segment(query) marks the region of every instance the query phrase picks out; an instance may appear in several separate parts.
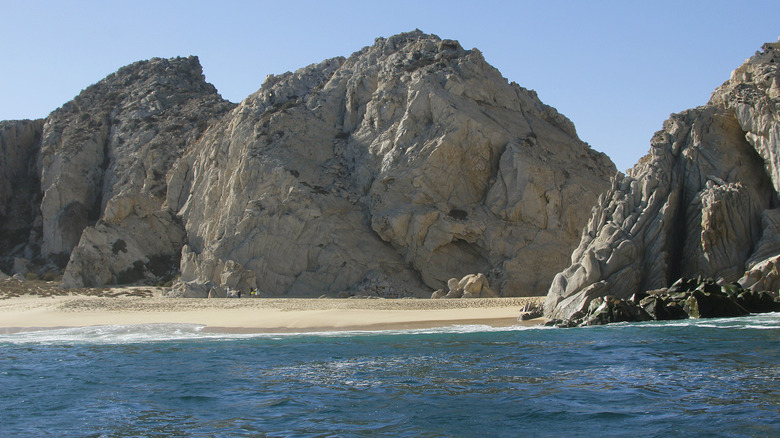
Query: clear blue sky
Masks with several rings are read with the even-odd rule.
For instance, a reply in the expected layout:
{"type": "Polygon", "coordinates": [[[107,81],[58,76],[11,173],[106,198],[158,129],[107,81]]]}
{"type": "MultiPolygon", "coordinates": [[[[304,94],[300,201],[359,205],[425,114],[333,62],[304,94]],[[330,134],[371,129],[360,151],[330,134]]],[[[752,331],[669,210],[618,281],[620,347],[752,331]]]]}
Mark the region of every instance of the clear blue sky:
{"type": "Polygon", "coordinates": [[[575,123],[580,137],[597,150],[607,153],[623,171],[648,151],[650,138],[670,113],[705,104],[714,88],[728,79],[730,72],[768,41],[776,41],[780,35],[780,1],[553,1],[403,1],[164,1],[70,1],[0,0],[2,59],[0,66],[0,120],[44,117],[84,89],[126,64],[153,57],[198,55],[207,79],[229,100],[237,102],[258,89],[267,74],[290,71],[327,58],[349,54],[373,43],[374,38],[417,29],[460,41],[465,48],[477,48],[509,80],[537,91],[543,102],[553,106],[575,123]]]}

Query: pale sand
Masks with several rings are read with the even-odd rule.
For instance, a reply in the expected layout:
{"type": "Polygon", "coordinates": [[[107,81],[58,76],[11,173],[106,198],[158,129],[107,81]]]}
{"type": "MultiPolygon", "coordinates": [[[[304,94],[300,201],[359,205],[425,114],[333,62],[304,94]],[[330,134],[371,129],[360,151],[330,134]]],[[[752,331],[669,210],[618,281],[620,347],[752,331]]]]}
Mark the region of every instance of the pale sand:
{"type": "Polygon", "coordinates": [[[293,298],[189,299],[162,298],[158,296],[149,298],[131,296],[103,297],[75,295],[43,296],[23,295],[0,300],[0,332],[6,333],[40,328],[163,323],[185,323],[205,325],[208,330],[238,332],[302,332],[342,330],[380,330],[439,327],[466,324],[480,324],[492,326],[535,325],[543,323],[541,319],[521,322],[517,320],[522,307],[527,303],[540,304],[544,297],[480,299],[300,299],[293,298]]]}

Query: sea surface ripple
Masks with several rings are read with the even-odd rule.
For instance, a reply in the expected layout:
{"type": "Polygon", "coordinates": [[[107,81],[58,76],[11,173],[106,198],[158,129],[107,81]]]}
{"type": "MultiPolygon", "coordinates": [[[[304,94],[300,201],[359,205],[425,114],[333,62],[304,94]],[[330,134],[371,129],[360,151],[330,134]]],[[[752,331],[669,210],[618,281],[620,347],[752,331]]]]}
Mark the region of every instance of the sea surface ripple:
{"type": "Polygon", "coordinates": [[[0,334],[0,437],[53,436],[110,437],[357,436],[461,437],[490,436],[780,436],[780,313],[739,318],[617,325],[572,329],[493,329],[476,325],[424,330],[274,335],[205,333],[199,325],[110,326],[0,334]]]}

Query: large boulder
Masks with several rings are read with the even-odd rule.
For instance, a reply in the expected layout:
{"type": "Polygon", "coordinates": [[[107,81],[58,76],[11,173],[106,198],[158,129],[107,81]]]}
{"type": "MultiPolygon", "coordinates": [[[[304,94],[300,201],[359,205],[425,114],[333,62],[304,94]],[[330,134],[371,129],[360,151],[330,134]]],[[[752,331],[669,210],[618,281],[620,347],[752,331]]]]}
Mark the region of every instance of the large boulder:
{"type": "Polygon", "coordinates": [[[498,295],[491,289],[488,281],[484,274],[480,273],[478,274],[471,274],[466,276],[460,281],[458,286],[463,292],[462,298],[494,298],[498,295]]]}
{"type": "Polygon", "coordinates": [[[448,290],[446,294],[442,288],[432,293],[431,298],[492,298],[498,297],[498,294],[490,288],[489,281],[483,273],[469,274],[460,279],[454,278],[449,279],[447,283],[448,290]]]}
{"type": "Polygon", "coordinates": [[[749,287],[775,286],[780,280],[774,267],[780,251],[778,232],[777,190],[780,186],[780,118],[775,109],[780,103],[780,43],[771,43],[734,72],[730,80],[716,90],[706,106],[673,115],[653,137],[650,152],[625,176],[618,174],[609,190],[600,196],[578,246],[571,256],[571,265],[556,275],[549,289],[545,305],[546,316],[555,319],[568,319],[587,310],[592,299],[608,295],[625,299],[636,292],[667,287],[680,277],[714,277],[720,284],[738,281],[749,287]]]}
{"type": "Polygon", "coordinates": [[[538,295],[566,262],[589,210],[616,170],[610,160],[578,140],[572,122],[539,101],[535,93],[505,80],[476,50],[464,50],[457,42],[416,31],[377,41],[347,58],[333,58],[291,73],[268,77],[260,89],[207,131],[176,166],[169,181],[167,203],[182,219],[189,239],[182,256],[182,284],[220,284],[222,266],[231,261],[254,273],[259,291],[284,296],[316,296],[350,290],[375,275],[388,279],[388,288],[406,295],[429,296],[431,290],[444,289],[448,279],[482,271],[497,293],[504,295],[538,295]]]}

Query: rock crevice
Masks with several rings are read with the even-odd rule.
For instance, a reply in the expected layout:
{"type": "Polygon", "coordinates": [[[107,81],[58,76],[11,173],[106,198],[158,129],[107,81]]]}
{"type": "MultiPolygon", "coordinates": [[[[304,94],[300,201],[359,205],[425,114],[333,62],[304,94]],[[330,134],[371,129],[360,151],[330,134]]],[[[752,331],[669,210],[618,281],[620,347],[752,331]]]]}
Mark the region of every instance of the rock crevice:
{"type": "Polygon", "coordinates": [[[557,274],[549,290],[545,305],[546,316],[556,319],[576,319],[586,313],[592,299],[608,295],[625,300],[637,292],[668,287],[679,278],[704,276],[725,284],[735,281],[746,287],[777,290],[779,278],[772,270],[780,253],[774,219],[778,202],[778,170],[777,152],[780,147],[780,120],[776,110],[780,97],[776,89],[779,78],[780,42],[764,45],[763,50],[735,71],[730,79],[715,91],[708,105],[671,116],[652,139],[650,153],[625,175],[617,175],[610,190],[600,197],[578,247],[572,255],[570,267],[557,274]]]}
{"type": "Polygon", "coordinates": [[[274,295],[307,296],[353,289],[375,273],[391,280],[399,294],[426,296],[452,278],[483,272],[502,295],[536,295],[550,279],[555,266],[562,266],[582,224],[579,212],[590,207],[615,170],[611,162],[577,139],[571,122],[537,100],[535,94],[507,81],[474,50],[464,50],[459,44],[417,31],[382,39],[346,58],[337,58],[268,80],[189,150],[170,177],[181,187],[168,191],[185,223],[189,244],[182,259],[181,294],[201,295],[222,280],[228,261],[251,273],[242,284],[274,295]],[[562,180],[556,175],[561,167],[569,168],[569,177],[562,180]]]}
{"type": "MultiPolygon", "coordinates": [[[[566,264],[590,208],[616,171],[611,161],[578,139],[573,124],[530,91],[506,80],[476,49],[466,50],[457,42],[416,31],[381,39],[347,57],[337,57],[291,72],[268,76],[259,90],[237,105],[226,102],[204,78],[197,58],[154,59],[129,65],[88,88],[33,127],[24,144],[38,169],[29,172],[31,209],[6,208],[0,221],[5,230],[22,216],[28,225],[19,247],[3,249],[6,270],[21,256],[44,263],[57,259],[64,287],[177,281],[172,294],[187,296],[222,296],[224,288],[253,289],[265,296],[309,296],[374,293],[384,296],[428,296],[452,278],[475,276],[490,285],[490,293],[507,296],[539,295],[566,264]]],[[[16,175],[23,165],[3,162],[2,175],[16,175]]]]}
{"type": "Polygon", "coordinates": [[[36,158],[39,152],[44,120],[0,121],[0,270],[11,272],[15,258],[32,258],[37,251],[36,247],[28,247],[28,243],[37,241],[41,231],[40,220],[37,213],[42,195],[40,189],[40,177],[35,165],[36,158]]]}

